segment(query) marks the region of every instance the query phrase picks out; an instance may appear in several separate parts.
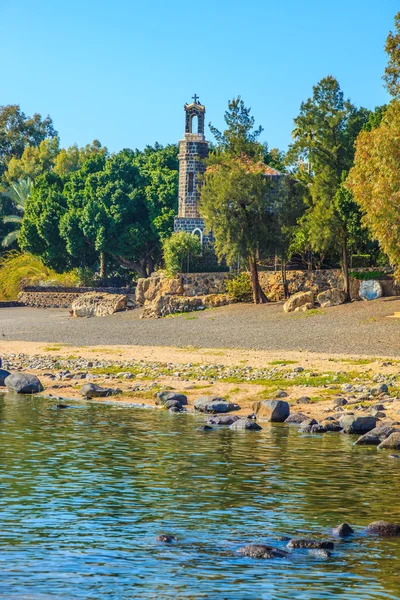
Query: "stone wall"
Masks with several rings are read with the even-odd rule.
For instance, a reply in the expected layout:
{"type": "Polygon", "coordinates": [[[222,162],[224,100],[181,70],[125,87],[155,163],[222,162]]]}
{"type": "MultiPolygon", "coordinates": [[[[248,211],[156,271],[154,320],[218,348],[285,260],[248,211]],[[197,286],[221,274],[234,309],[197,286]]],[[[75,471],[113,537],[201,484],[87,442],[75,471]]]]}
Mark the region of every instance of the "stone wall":
{"type": "Polygon", "coordinates": [[[39,308],[70,308],[73,302],[83,294],[90,292],[113,294],[121,294],[126,295],[128,299],[127,308],[133,308],[135,305],[135,292],[130,288],[88,288],[84,287],[78,288],[34,286],[25,286],[18,296],[18,302],[24,305],[39,308]]]}

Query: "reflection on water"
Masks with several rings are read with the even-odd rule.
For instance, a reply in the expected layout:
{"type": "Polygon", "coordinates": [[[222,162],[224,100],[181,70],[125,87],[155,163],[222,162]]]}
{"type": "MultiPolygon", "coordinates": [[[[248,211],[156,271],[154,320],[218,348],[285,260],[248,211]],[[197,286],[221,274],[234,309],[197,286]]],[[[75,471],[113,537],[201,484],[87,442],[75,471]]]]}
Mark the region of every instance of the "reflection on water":
{"type": "Polygon", "coordinates": [[[294,427],[265,425],[262,432],[240,433],[224,429],[207,432],[195,431],[199,423],[193,416],[76,402],[72,409],[57,410],[50,401],[7,397],[0,400],[0,445],[1,467],[0,494],[1,596],[39,598],[175,598],[250,599],[400,598],[399,572],[400,540],[367,538],[362,533],[362,526],[380,518],[400,522],[400,463],[373,449],[354,447],[350,436],[327,434],[323,436],[302,436],[294,427]],[[253,541],[283,545],[272,538],[278,535],[329,533],[329,529],[345,520],[357,528],[357,539],[338,544],[331,560],[314,559],[299,552],[288,559],[254,560],[236,555],[237,547],[253,541]],[[163,531],[178,536],[178,542],[170,546],[157,543],[154,538],[163,531]]]}

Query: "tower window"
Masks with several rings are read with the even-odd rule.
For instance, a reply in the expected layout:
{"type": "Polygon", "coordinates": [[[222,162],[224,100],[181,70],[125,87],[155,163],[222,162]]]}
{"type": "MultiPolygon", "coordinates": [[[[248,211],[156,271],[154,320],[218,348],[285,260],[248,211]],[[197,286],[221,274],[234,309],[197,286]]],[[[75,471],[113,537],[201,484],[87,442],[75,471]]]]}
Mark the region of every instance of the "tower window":
{"type": "Polygon", "coordinates": [[[188,193],[192,193],[194,190],[194,174],[193,172],[189,172],[188,177],[188,193]]]}
{"type": "Polygon", "coordinates": [[[190,119],[190,133],[198,133],[198,116],[196,115],[192,115],[190,119]]]}

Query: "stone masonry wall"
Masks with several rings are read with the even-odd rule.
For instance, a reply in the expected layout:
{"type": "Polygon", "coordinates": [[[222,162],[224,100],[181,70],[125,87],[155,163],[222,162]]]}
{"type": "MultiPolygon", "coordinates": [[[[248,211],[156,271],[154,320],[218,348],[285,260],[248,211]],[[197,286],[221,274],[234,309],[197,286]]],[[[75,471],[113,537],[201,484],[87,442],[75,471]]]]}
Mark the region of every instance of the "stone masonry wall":
{"type": "Polygon", "coordinates": [[[18,296],[18,302],[27,306],[38,308],[70,308],[73,302],[83,294],[91,292],[114,294],[122,294],[127,296],[128,300],[127,307],[133,308],[135,295],[132,289],[124,288],[70,288],[56,287],[34,286],[26,286],[18,296]]]}

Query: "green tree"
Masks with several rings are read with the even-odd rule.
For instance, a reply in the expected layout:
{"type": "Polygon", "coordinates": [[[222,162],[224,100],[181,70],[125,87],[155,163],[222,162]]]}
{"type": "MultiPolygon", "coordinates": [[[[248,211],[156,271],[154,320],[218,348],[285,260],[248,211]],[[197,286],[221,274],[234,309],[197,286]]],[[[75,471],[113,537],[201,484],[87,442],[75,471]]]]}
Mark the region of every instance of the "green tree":
{"type": "Polygon", "coordinates": [[[107,148],[102,146],[98,140],[94,140],[91,144],[88,144],[84,147],[80,148],[75,144],[65,149],[61,149],[57,155],[54,162],[54,172],[61,176],[65,177],[81,168],[85,162],[87,160],[94,155],[100,154],[100,156],[107,157],[108,153],[107,148]]]}
{"type": "Polygon", "coordinates": [[[4,175],[5,180],[10,183],[22,179],[30,178],[32,180],[44,173],[53,169],[56,158],[59,152],[59,140],[57,136],[53,138],[48,138],[40,142],[39,146],[35,146],[27,145],[24,150],[20,158],[12,157],[9,162],[7,170],[4,175]]]}
{"type": "Polygon", "coordinates": [[[287,171],[286,162],[286,157],[285,152],[281,151],[277,148],[272,148],[270,151],[268,145],[266,142],[263,144],[264,152],[264,157],[263,159],[265,164],[281,173],[285,173],[287,171]]]}
{"type": "Polygon", "coordinates": [[[18,226],[11,231],[2,239],[2,247],[9,247],[18,239],[20,231],[19,230],[23,219],[26,203],[32,192],[33,184],[31,179],[27,178],[26,179],[22,179],[10,185],[7,190],[2,193],[3,198],[5,197],[12,201],[14,212],[20,214],[8,214],[3,218],[3,222],[15,224],[18,226]]]}
{"type": "Polygon", "coordinates": [[[0,177],[2,177],[7,168],[9,162],[12,157],[20,158],[22,155],[26,146],[39,146],[40,143],[47,138],[53,138],[57,136],[52,120],[49,116],[43,119],[40,114],[35,113],[32,117],[27,117],[21,110],[19,105],[7,105],[0,107],[0,177]]]}
{"type": "Polygon", "coordinates": [[[195,235],[182,231],[174,233],[168,238],[164,240],[163,247],[163,251],[165,266],[167,273],[171,275],[187,271],[191,261],[197,258],[201,255],[201,244],[199,238],[195,235]]]}
{"type": "Polygon", "coordinates": [[[385,82],[385,86],[389,93],[395,98],[399,98],[400,94],[400,11],[395,16],[394,22],[395,26],[395,32],[390,32],[387,38],[385,46],[385,50],[388,55],[388,63],[383,78],[385,82]]]}
{"type": "MultiPolygon", "coordinates": [[[[348,264],[348,234],[345,218],[345,212],[341,212],[339,204],[335,197],[343,181],[343,174],[351,168],[354,156],[354,143],[359,133],[369,118],[369,111],[362,108],[358,109],[345,98],[335,77],[329,76],[320,81],[313,89],[313,96],[302,103],[299,116],[295,119],[294,140],[287,153],[287,161],[293,165],[306,164],[310,183],[311,201],[300,223],[313,250],[323,255],[331,249],[336,249],[340,251],[346,294],[349,295],[348,264]]],[[[350,219],[356,213],[351,213],[350,219]]]]}
{"type": "Polygon", "coordinates": [[[252,281],[253,299],[255,303],[266,302],[266,297],[259,284],[257,262],[267,249],[271,251],[271,241],[273,237],[274,218],[273,214],[274,198],[272,179],[265,175],[265,166],[238,158],[226,156],[222,161],[206,170],[199,209],[208,230],[212,230],[215,240],[215,250],[219,261],[224,259],[232,265],[239,257],[248,262],[252,281]]]}
{"type": "Polygon", "coordinates": [[[370,131],[362,131],[356,142],[356,153],[353,167],[346,182],[346,186],[351,192],[355,200],[361,208],[364,222],[368,227],[372,234],[378,241],[383,251],[387,254],[392,265],[396,268],[397,276],[400,276],[400,193],[400,101],[395,99],[390,104],[379,126],[370,131]]]}
{"type": "Polygon", "coordinates": [[[264,129],[260,126],[255,130],[255,119],[251,114],[251,108],[247,108],[239,95],[237,98],[233,98],[228,104],[228,109],[225,113],[224,118],[226,125],[226,129],[222,132],[220,131],[210,123],[209,127],[217,142],[217,149],[221,152],[227,152],[237,157],[244,155],[250,158],[262,159],[264,148],[258,141],[258,139],[264,129]]]}

